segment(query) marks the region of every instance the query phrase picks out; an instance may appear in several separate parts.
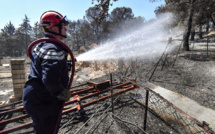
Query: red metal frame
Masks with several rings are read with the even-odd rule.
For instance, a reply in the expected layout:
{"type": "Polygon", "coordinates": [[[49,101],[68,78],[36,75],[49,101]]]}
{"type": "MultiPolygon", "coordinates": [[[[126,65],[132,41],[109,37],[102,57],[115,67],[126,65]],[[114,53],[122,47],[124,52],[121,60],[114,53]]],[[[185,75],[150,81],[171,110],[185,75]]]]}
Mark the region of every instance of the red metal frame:
{"type": "MultiPolygon", "coordinates": [[[[113,93],[112,95],[118,95],[133,89],[137,87],[136,86],[131,84],[131,82],[127,81],[128,82],[120,83],[119,83],[111,88],[110,87],[102,90],[99,90],[92,87],[98,87],[95,85],[101,85],[106,82],[98,83],[91,84],[94,82],[88,82],[88,87],[82,87],[82,88],[77,90],[75,89],[71,89],[71,91],[75,91],[75,92],[71,94],[76,95],[74,94],[78,95],[78,101],[76,97],[76,100],[75,98],[65,103],[65,105],[63,109],[62,114],[66,114],[73,111],[80,110],[86,107],[96,103],[96,102],[104,100],[110,97],[111,95],[111,94],[106,95],[82,104],[80,106],[79,102],[76,106],[70,107],[69,104],[73,104],[78,102],[79,101],[96,96],[98,96],[98,95],[109,91],[112,89],[120,89],[122,90],[120,90],[113,93]],[[128,87],[124,89],[121,89],[124,85],[128,87]]],[[[28,122],[23,124],[15,126],[14,127],[3,130],[0,131],[0,134],[12,132],[17,131],[21,129],[27,128],[31,126],[32,124],[32,122],[28,122]]],[[[19,116],[18,116],[8,119],[0,121],[0,125],[5,125],[12,122],[19,121],[17,120],[25,119],[31,117],[27,114],[23,114],[19,116]]],[[[0,117],[5,115],[17,112],[21,112],[24,110],[23,106],[19,106],[6,111],[0,113],[0,117]]],[[[83,84],[79,85],[74,87],[78,87],[86,85],[87,84],[83,84]]]]}

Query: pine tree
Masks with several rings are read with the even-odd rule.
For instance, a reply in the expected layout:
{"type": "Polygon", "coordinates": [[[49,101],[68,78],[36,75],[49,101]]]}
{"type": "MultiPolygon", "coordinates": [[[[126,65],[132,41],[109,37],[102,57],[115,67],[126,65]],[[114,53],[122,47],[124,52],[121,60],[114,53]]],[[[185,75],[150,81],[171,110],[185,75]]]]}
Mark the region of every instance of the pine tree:
{"type": "Polygon", "coordinates": [[[25,43],[24,41],[25,50],[24,50],[26,53],[27,55],[27,49],[29,44],[30,44],[32,36],[31,37],[32,33],[32,27],[31,27],[29,18],[28,18],[26,14],[25,17],[23,20],[23,22],[20,26],[20,32],[24,35],[24,39],[25,43]]]}

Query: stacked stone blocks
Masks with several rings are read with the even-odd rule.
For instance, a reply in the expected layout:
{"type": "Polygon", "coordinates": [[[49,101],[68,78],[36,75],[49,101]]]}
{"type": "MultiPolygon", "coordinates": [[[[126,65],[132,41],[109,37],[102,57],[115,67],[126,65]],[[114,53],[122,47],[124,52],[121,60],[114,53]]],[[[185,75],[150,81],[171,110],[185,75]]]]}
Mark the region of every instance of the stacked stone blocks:
{"type": "Polygon", "coordinates": [[[26,69],[25,60],[23,59],[11,59],[11,70],[13,83],[13,87],[14,95],[15,99],[21,99],[22,97],[24,85],[26,81],[26,69]]]}

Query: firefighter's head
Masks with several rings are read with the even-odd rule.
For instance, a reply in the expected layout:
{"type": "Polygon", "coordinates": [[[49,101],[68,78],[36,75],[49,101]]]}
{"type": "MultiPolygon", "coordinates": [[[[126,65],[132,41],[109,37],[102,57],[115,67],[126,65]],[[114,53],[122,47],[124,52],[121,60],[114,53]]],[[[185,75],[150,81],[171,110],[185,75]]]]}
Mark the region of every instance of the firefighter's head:
{"type": "Polygon", "coordinates": [[[62,36],[60,37],[66,38],[66,30],[65,25],[66,27],[69,23],[68,18],[67,20],[66,16],[63,16],[59,13],[55,11],[49,10],[51,11],[47,11],[42,14],[40,18],[40,27],[44,27],[43,28],[45,32],[53,34],[57,36],[62,36]]]}

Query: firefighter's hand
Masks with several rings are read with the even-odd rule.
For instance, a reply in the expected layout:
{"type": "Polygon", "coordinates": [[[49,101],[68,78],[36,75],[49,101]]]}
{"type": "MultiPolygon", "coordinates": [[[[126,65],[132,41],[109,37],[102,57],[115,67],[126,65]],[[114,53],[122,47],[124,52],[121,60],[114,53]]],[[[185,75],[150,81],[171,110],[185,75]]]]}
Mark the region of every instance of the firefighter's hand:
{"type": "Polygon", "coordinates": [[[68,101],[70,99],[71,95],[70,91],[68,89],[64,89],[61,93],[62,94],[60,94],[56,97],[60,100],[64,101],[68,101]]]}

